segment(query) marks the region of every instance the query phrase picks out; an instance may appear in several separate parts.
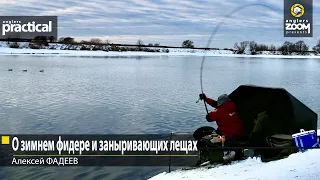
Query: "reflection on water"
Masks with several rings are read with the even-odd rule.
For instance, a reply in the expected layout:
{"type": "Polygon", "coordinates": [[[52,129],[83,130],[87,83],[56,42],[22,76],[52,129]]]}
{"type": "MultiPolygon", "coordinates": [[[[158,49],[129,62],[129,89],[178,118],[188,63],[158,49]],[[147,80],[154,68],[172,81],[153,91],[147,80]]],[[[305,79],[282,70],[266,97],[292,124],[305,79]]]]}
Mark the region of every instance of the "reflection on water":
{"type": "MultiPolygon", "coordinates": [[[[2,134],[21,133],[29,134],[34,133],[72,134],[141,133],[193,132],[198,126],[211,125],[204,120],[205,110],[202,103],[196,104],[200,90],[199,73],[201,57],[138,57],[95,58],[73,57],[43,57],[21,56],[0,56],[0,121],[2,125],[0,129],[2,134]],[[28,72],[22,72],[25,68],[28,72]],[[38,72],[43,69],[43,73],[38,72]]],[[[251,84],[276,87],[283,87],[317,113],[320,114],[320,96],[318,92],[320,88],[320,64],[318,60],[304,59],[275,59],[208,57],[206,60],[203,75],[204,90],[207,95],[214,98],[223,93],[229,93],[242,84],[251,84]]],[[[70,167],[66,168],[40,167],[25,167],[11,168],[1,168],[0,179],[129,179],[144,179],[167,170],[167,167],[147,168],[119,167],[70,167]]]]}

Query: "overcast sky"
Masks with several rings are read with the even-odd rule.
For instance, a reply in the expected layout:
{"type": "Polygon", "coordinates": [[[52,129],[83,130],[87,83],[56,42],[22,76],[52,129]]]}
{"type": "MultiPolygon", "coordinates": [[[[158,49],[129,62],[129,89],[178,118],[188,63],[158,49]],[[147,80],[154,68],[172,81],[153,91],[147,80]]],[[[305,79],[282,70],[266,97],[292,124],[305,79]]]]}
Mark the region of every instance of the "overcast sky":
{"type": "Polygon", "coordinates": [[[303,40],[312,47],[319,38],[320,2],[313,1],[314,35],[312,38],[283,38],[283,0],[271,0],[265,1],[261,4],[268,6],[249,6],[235,13],[229,18],[224,18],[224,16],[239,6],[259,3],[262,1],[252,0],[92,0],[88,1],[62,0],[0,0],[0,13],[2,16],[33,15],[51,15],[58,16],[59,26],[58,37],[72,36],[77,40],[88,40],[91,38],[100,38],[115,43],[136,43],[139,38],[145,43],[159,43],[162,45],[167,45],[180,46],[183,40],[189,39],[194,41],[196,47],[205,47],[209,37],[213,30],[220,21],[225,21],[224,25],[220,28],[211,44],[211,47],[224,48],[232,48],[235,42],[246,40],[252,40],[261,43],[280,45],[287,40],[294,42],[299,40],[303,40]]]}

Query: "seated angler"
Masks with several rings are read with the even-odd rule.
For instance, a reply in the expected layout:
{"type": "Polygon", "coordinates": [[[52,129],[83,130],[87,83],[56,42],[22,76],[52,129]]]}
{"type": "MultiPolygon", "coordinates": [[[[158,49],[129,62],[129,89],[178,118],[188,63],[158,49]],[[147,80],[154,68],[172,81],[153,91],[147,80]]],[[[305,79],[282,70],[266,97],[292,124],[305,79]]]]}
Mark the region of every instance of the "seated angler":
{"type": "MultiPolygon", "coordinates": [[[[204,139],[200,140],[198,146],[207,147],[209,145],[204,143],[209,142],[215,146],[220,146],[221,148],[222,143],[227,145],[235,143],[240,138],[246,137],[246,135],[243,124],[239,117],[238,113],[236,111],[236,106],[234,102],[225,94],[219,96],[217,101],[213,100],[214,99],[207,98],[205,94],[200,94],[200,100],[203,100],[210,105],[215,108],[215,109],[206,115],[207,122],[211,122],[215,121],[218,127],[216,133],[218,134],[204,137],[204,139]],[[208,138],[210,139],[208,142],[208,138]]],[[[225,161],[234,158],[236,153],[233,151],[228,151],[224,153],[223,160],[225,161]]],[[[206,151],[206,150],[200,147],[200,151],[206,151]]]]}

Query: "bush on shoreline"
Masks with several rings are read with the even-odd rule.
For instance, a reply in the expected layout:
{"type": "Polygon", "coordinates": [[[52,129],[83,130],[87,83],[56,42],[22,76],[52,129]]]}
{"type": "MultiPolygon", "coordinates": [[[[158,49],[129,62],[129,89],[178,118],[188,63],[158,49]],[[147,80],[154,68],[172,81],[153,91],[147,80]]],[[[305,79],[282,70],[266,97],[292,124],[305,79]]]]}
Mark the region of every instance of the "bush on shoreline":
{"type": "Polygon", "coordinates": [[[20,48],[20,44],[19,44],[16,42],[9,45],[11,46],[8,47],[13,48],[20,48]]]}
{"type": "Polygon", "coordinates": [[[40,49],[41,47],[40,46],[36,44],[30,43],[29,46],[30,49],[40,49]]]}
{"type": "Polygon", "coordinates": [[[85,47],[87,46],[82,45],[79,50],[90,50],[90,48],[85,47]]]}

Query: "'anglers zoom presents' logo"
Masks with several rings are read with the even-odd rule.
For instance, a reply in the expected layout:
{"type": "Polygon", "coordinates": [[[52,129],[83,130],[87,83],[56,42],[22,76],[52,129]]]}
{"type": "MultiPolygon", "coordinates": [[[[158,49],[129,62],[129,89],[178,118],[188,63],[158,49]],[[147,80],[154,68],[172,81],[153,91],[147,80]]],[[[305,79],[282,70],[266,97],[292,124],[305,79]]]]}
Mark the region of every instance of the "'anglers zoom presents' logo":
{"type": "Polygon", "coordinates": [[[313,15],[312,17],[313,11],[313,0],[284,0],[284,37],[312,37],[313,35],[313,15]]]}
{"type": "Polygon", "coordinates": [[[304,11],[304,6],[303,6],[300,4],[294,4],[291,8],[291,12],[292,16],[293,16],[297,18],[301,17],[302,15],[303,17],[304,11]]]}

